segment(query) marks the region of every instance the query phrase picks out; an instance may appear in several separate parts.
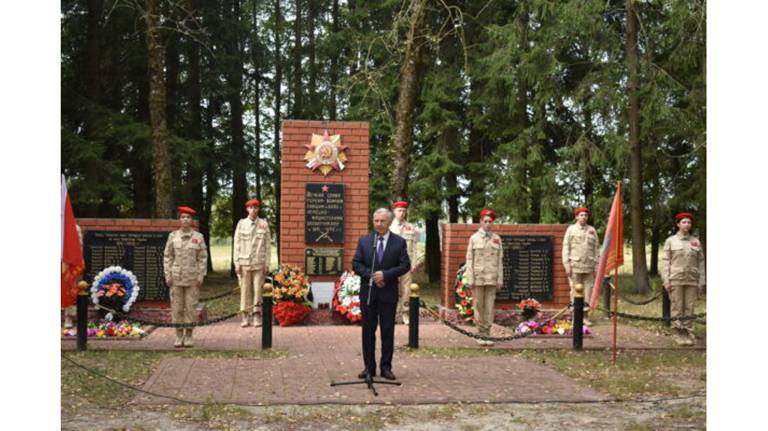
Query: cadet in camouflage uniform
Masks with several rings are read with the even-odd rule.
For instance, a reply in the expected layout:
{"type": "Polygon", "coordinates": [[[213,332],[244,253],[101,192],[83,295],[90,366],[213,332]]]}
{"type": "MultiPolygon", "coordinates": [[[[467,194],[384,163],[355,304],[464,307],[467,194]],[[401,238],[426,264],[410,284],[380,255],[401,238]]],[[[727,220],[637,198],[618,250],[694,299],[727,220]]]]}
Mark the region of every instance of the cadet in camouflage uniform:
{"type": "MultiPolygon", "coordinates": [[[[65,318],[64,323],[64,328],[70,329],[73,328],[73,319],[76,319],[76,312],[77,308],[76,304],[65,308],[64,311],[65,318]]],[[[82,231],[79,225],[80,224],[76,224],[76,228],[81,249],[82,251],[83,245],[83,240],[82,231]]],[[[75,281],[76,284],[83,279],[82,273],[75,281]]]]}
{"type": "Polygon", "coordinates": [[[407,252],[411,262],[411,270],[399,278],[399,300],[397,308],[397,315],[401,315],[404,324],[409,324],[409,309],[410,287],[412,280],[412,272],[416,264],[416,244],[418,241],[418,232],[412,224],[406,221],[407,213],[408,203],[404,201],[397,201],[392,206],[395,218],[394,222],[390,226],[389,230],[393,233],[405,239],[407,247],[407,252]]]}
{"type": "Polygon", "coordinates": [[[563,242],[562,257],[563,265],[568,276],[570,287],[570,299],[572,304],[574,297],[574,286],[580,282],[584,287],[585,308],[584,313],[584,323],[591,326],[591,322],[587,320],[589,308],[589,300],[594,283],[599,257],[600,244],[598,235],[595,229],[587,223],[590,212],[588,208],[583,207],[575,209],[576,222],[567,229],[563,242]]]}
{"type": "MultiPolygon", "coordinates": [[[[496,216],[495,212],[486,208],[480,212],[480,229],[470,237],[466,257],[466,266],[465,275],[467,282],[472,288],[474,300],[473,310],[474,308],[475,323],[478,328],[478,334],[488,336],[494,319],[496,292],[503,286],[503,250],[500,236],[490,231],[496,216]]],[[[493,341],[477,340],[478,344],[492,346],[493,341]]]]}
{"type": "Polygon", "coordinates": [[[252,199],[244,203],[249,216],[240,220],[237,225],[234,236],[234,249],[235,269],[238,275],[241,292],[240,310],[242,315],[241,327],[246,327],[252,324],[258,328],[262,323],[261,313],[262,295],[262,288],[265,277],[269,270],[271,257],[271,241],[269,225],[265,219],[258,218],[260,203],[257,199],[252,199]],[[256,316],[254,321],[254,311],[256,316]]]}
{"type": "MultiPolygon", "coordinates": [[[[675,216],[678,229],[676,234],[669,237],[665,242],[661,258],[660,269],[663,284],[669,295],[671,302],[671,313],[673,318],[693,315],[695,302],[697,298],[698,289],[704,290],[705,284],[705,269],[703,249],[699,239],[690,234],[694,214],[688,213],[680,213],[675,216]]],[[[678,333],[674,340],[680,345],[695,345],[695,338],[692,330],[694,321],[690,320],[681,321],[677,319],[674,323],[674,327],[678,333]]]]}
{"type": "MultiPolygon", "coordinates": [[[[207,250],[204,238],[202,234],[192,229],[193,217],[196,213],[191,207],[177,207],[181,228],[169,234],[164,253],[164,272],[166,283],[170,288],[172,323],[192,323],[195,319],[195,313],[199,295],[199,291],[207,271],[207,250]]],[[[177,328],[174,347],[193,347],[192,337],[193,328],[177,328]]]]}

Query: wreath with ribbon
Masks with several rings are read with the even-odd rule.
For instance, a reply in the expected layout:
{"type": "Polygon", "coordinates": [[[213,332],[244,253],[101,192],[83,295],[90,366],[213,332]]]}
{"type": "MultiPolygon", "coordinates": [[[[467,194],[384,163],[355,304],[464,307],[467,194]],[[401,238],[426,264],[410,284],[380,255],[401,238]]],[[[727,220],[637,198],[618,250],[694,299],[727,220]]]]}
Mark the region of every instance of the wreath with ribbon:
{"type": "Polygon", "coordinates": [[[131,307],[136,300],[140,291],[140,287],[137,279],[132,272],[119,266],[109,266],[97,274],[94,278],[90,289],[92,302],[97,305],[116,310],[120,309],[124,312],[129,312],[131,307]]]}
{"type": "Polygon", "coordinates": [[[473,305],[474,301],[472,288],[467,282],[465,275],[466,269],[466,265],[462,265],[457,272],[455,284],[456,302],[456,307],[460,317],[463,321],[470,322],[474,321],[474,314],[473,305]]]}
{"type": "Polygon", "coordinates": [[[362,320],[362,312],[360,306],[360,285],[361,281],[360,277],[352,272],[345,271],[336,283],[332,303],[333,309],[345,317],[351,322],[357,322],[362,320]]]}

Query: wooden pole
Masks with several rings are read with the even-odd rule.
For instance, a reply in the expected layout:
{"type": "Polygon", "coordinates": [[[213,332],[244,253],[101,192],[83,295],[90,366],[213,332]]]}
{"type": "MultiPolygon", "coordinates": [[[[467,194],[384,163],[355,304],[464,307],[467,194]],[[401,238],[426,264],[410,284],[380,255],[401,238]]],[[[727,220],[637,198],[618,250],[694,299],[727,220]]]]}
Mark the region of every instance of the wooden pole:
{"type": "MultiPolygon", "coordinates": [[[[616,365],[617,349],[617,323],[618,303],[619,289],[618,266],[618,262],[616,262],[614,270],[615,287],[615,291],[613,295],[613,320],[612,359],[612,365],[616,365]]],[[[616,244],[616,251],[615,258],[618,260],[620,249],[623,245],[619,240],[620,236],[618,230],[618,226],[619,214],[616,214],[614,221],[613,233],[616,244]]],[[[621,199],[621,183],[620,180],[617,184],[618,195],[621,199]]]]}

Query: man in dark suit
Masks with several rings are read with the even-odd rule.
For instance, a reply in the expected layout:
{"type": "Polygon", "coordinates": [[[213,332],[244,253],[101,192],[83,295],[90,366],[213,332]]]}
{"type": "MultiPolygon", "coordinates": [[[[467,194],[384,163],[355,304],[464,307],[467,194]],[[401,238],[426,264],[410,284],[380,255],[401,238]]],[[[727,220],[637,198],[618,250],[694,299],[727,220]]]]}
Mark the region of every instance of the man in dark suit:
{"type": "Polygon", "coordinates": [[[352,262],[355,273],[361,277],[361,287],[360,298],[362,314],[362,338],[363,356],[365,368],[357,377],[367,379],[376,375],[375,346],[376,338],[375,334],[378,323],[381,328],[381,353],[380,366],[381,376],[389,380],[397,379],[392,371],[392,359],[394,347],[394,339],[395,317],[398,298],[399,277],[410,270],[411,264],[407,251],[407,245],[403,238],[389,231],[389,227],[394,217],[392,212],[386,208],[378,208],[373,215],[374,233],[360,237],[355,255],[352,262]]]}

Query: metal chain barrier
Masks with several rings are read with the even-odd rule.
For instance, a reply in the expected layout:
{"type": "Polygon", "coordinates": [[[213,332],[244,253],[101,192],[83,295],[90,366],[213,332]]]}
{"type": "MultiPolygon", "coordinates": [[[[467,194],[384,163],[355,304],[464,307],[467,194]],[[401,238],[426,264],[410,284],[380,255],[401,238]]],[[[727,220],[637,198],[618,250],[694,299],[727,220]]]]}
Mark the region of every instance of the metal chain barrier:
{"type": "MultiPolygon", "coordinates": [[[[626,313],[618,312],[614,313],[612,310],[607,310],[599,306],[597,309],[604,312],[609,313],[612,317],[615,313],[619,317],[637,320],[654,321],[661,322],[666,320],[662,317],[656,317],[636,315],[626,313]]],[[[670,320],[673,321],[681,321],[694,320],[699,319],[706,316],[706,313],[700,313],[689,316],[677,317],[671,317],[670,320]]]]}
{"type": "Polygon", "coordinates": [[[646,305],[657,300],[658,299],[662,296],[662,292],[659,292],[658,294],[653,297],[646,300],[638,301],[631,300],[620,293],[620,298],[621,300],[633,305],[639,306],[646,305]]]}
{"type": "Polygon", "coordinates": [[[228,296],[240,290],[239,287],[237,287],[230,290],[230,291],[215,295],[210,297],[199,299],[198,302],[206,302],[214,300],[228,296]]]}
{"type": "MultiPolygon", "coordinates": [[[[481,403],[486,404],[582,404],[628,403],[657,403],[667,401],[675,401],[679,400],[706,397],[706,392],[701,392],[688,395],[673,397],[642,399],[643,398],[629,399],[614,398],[599,400],[581,400],[577,401],[567,400],[521,401],[501,401],[463,402],[467,404],[481,403]]],[[[197,405],[209,405],[212,401],[201,401],[189,400],[146,390],[130,384],[123,382],[77,362],[62,352],[61,357],[71,363],[75,366],[85,371],[119,386],[155,397],[173,400],[182,403],[197,405]]],[[[355,403],[336,402],[332,400],[322,400],[313,402],[291,401],[290,405],[325,405],[329,404],[346,405],[355,403]]],[[[285,403],[277,403],[273,404],[261,403],[256,404],[232,401],[221,402],[213,401],[213,402],[222,404],[253,407],[263,407],[269,405],[281,405],[285,403]]],[[[433,402],[421,403],[417,402],[413,405],[424,404],[444,404],[439,402],[433,402]]]]}
{"type": "MultiPolygon", "coordinates": [[[[455,331],[460,333],[468,337],[480,340],[499,342],[510,341],[528,337],[534,334],[536,331],[531,331],[524,333],[518,333],[510,336],[498,337],[486,336],[471,332],[439,316],[439,314],[427,306],[424,302],[420,300],[419,304],[421,308],[425,309],[442,323],[455,331]]],[[[572,306],[570,303],[569,305],[562,310],[558,314],[572,306]]],[[[537,323],[545,322],[553,318],[549,318],[537,323]]]]}
{"type": "Polygon", "coordinates": [[[205,326],[217,323],[231,318],[240,315],[240,311],[198,322],[184,323],[171,323],[151,321],[128,316],[127,314],[96,304],[95,307],[109,312],[114,314],[121,319],[124,319],[132,322],[159,327],[186,328],[192,328],[200,326],[205,326]]]}

